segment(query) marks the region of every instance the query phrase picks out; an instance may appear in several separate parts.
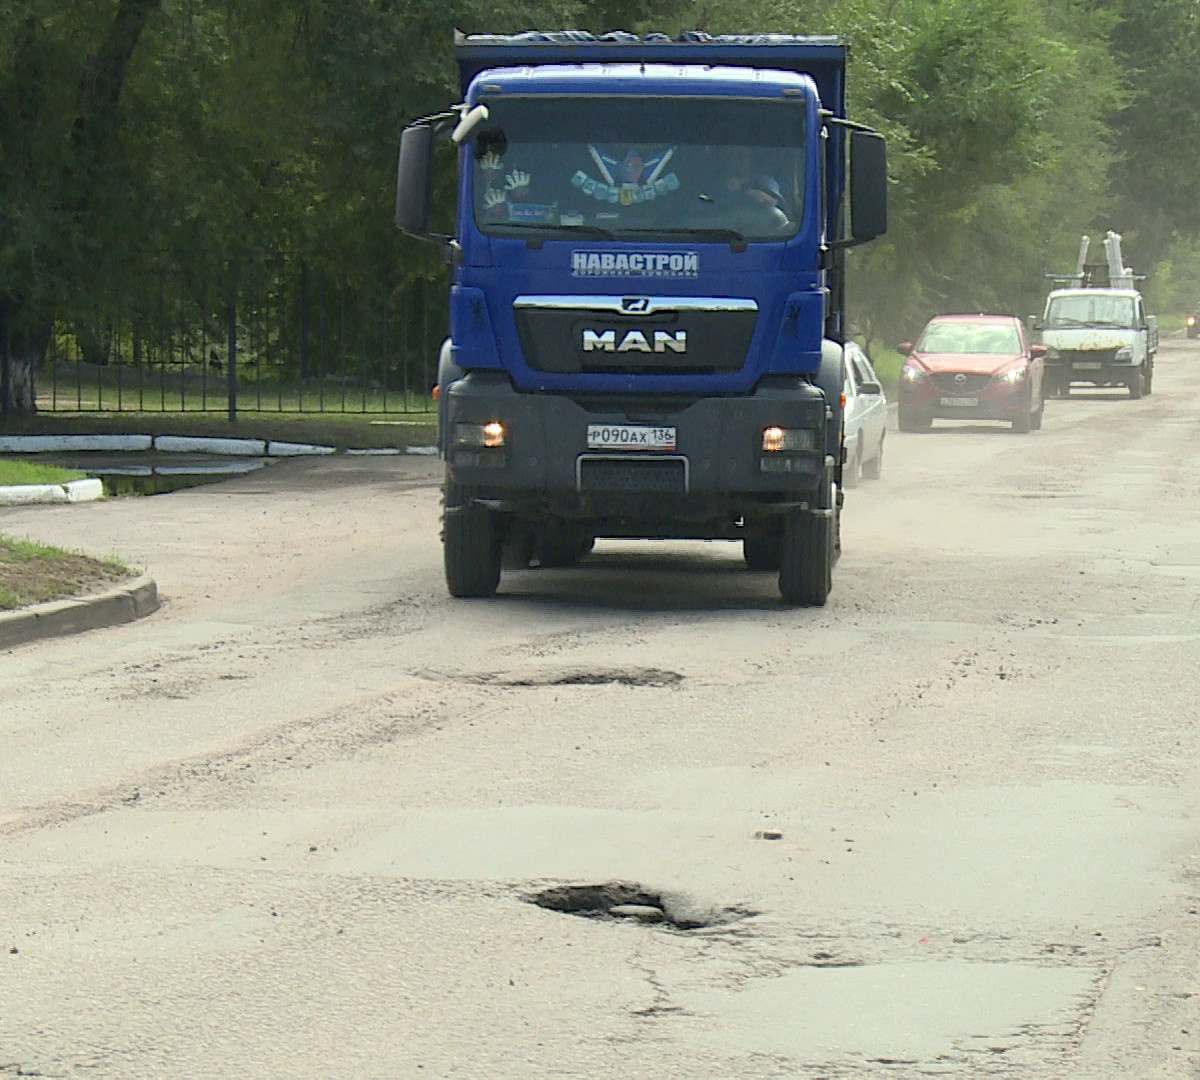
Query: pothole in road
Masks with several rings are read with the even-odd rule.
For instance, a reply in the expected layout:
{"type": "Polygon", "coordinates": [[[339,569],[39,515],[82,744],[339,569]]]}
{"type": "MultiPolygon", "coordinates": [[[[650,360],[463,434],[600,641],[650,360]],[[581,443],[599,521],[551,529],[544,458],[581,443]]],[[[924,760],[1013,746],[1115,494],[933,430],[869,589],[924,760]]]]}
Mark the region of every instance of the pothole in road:
{"type": "Polygon", "coordinates": [[[693,930],[723,926],[752,917],[757,912],[741,907],[712,908],[705,910],[689,909],[677,899],[630,882],[612,882],[603,884],[552,886],[525,897],[528,902],[548,910],[586,918],[619,920],[662,925],[681,930],[693,930]]]}
{"type": "Polygon", "coordinates": [[[560,669],[542,672],[504,673],[479,677],[477,681],[489,684],[516,687],[585,686],[620,685],[634,687],[653,688],[677,685],[683,681],[683,676],[677,672],[652,668],[560,669]]]}

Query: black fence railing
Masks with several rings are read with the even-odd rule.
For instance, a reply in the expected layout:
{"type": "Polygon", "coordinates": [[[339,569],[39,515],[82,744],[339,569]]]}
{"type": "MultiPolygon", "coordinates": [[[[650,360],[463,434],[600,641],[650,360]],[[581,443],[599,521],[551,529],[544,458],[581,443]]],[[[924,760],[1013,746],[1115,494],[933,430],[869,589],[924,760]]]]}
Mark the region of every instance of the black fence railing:
{"type": "Polygon", "coordinates": [[[353,287],[327,280],[302,262],[281,257],[255,266],[253,275],[243,272],[236,287],[199,288],[179,275],[162,275],[154,290],[143,290],[136,301],[113,306],[83,306],[61,317],[37,376],[37,408],[42,413],[184,412],[251,413],[422,413],[431,411],[439,345],[445,336],[446,283],[422,278],[402,286],[353,287]]]}

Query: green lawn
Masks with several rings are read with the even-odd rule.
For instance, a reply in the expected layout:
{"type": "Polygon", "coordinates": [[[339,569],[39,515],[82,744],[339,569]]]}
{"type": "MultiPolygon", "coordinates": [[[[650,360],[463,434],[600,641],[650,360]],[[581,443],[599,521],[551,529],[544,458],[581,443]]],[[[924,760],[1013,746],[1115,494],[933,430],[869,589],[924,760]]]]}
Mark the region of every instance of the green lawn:
{"type": "Polygon", "coordinates": [[[44,465],[22,460],[10,460],[0,459],[0,487],[33,484],[61,484],[85,478],[87,474],[78,471],[50,465],[44,465]]]}

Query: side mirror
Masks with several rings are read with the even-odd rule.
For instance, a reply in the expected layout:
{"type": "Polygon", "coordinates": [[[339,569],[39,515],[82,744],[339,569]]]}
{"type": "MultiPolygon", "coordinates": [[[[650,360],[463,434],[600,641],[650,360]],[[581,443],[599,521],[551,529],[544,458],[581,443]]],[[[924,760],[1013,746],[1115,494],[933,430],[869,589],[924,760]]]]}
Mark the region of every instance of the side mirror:
{"type": "Polygon", "coordinates": [[[859,393],[865,395],[878,395],[882,394],[882,387],[880,383],[871,381],[866,381],[859,384],[859,393]]]}
{"type": "Polygon", "coordinates": [[[432,202],[432,155],[436,128],[426,121],[419,121],[403,130],[399,152],[395,209],[395,222],[400,230],[417,238],[429,239],[432,202]]]}
{"type": "Polygon", "coordinates": [[[1031,357],[1036,358],[1044,356],[1046,352],[1046,346],[1042,344],[1033,344],[1030,351],[1031,357]]]}
{"type": "Polygon", "coordinates": [[[875,131],[856,129],[850,131],[849,180],[850,202],[850,241],[855,244],[866,242],[886,233],[888,190],[886,140],[875,131]]]}
{"type": "Polygon", "coordinates": [[[913,344],[910,342],[903,342],[896,346],[897,352],[906,356],[911,354],[913,350],[913,344]]]}

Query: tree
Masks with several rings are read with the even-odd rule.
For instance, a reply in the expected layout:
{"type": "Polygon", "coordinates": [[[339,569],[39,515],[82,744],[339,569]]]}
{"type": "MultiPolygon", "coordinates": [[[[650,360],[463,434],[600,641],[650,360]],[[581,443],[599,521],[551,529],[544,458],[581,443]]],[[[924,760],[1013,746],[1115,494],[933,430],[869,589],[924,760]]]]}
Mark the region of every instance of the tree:
{"type": "Polygon", "coordinates": [[[1115,228],[1124,235],[1131,260],[1142,271],[1167,255],[1177,237],[1194,243],[1200,236],[1196,208],[1200,203],[1200,148],[1189,134],[1196,124],[1196,103],[1200,98],[1200,8],[1191,0],[1110,0],[1116,20],[1112,32],[1114,63],[1131,90],[1114,111],[1114,147],[1119,153],[1111,171],[1115,228]]]}
{"type": "Polygon", "coordinates": [[[22,412],[35,412],[35,369],[52,332],[55,310],[67,285],[97,246],[87,228],[99,219],[104,173],[121,122],[120,101],[131,60],[151,17],[158,11],[162,0],[120,0],[109,15],[107,5],[93,5],[64,17],[49,0],[32,0],[5,12],[0,25],[6,32],[8,77],[0,86],[0,112],[3,116],[0,216],[0,348],[8,355],[4,408],[22,412]]]}

